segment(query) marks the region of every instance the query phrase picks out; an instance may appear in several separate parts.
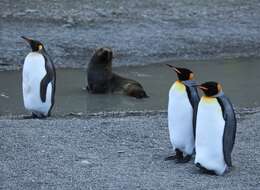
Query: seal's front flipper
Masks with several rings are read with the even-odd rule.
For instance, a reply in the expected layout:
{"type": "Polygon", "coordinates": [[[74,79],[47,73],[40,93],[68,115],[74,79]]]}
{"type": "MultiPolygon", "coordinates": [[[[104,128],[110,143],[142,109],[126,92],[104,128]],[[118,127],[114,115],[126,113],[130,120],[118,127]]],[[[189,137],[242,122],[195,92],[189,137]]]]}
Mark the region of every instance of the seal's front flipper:
{"type": "Polygon", "coordinates": [[[129,84],[131,83],[127,84],[124,87],[124,91],[126,95],[134,97],[138,99],[147,98],[148,98],[147,94],[146,93],[142,87],[138,84],[129,84]]]}

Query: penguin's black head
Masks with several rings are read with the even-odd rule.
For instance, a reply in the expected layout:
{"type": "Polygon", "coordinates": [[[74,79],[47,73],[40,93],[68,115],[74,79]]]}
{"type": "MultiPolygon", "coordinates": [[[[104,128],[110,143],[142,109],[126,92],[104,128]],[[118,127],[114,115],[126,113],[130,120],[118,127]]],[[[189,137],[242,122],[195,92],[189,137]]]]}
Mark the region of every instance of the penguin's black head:
{"type": "Polygon", "coordinates": [[[222,88],[220,84],[216,82],[212,81],[208,81],[210,82],[206,82],[200,85],[198,85],[198,89],[199,87],[205,94],[205,95],[210,97],[213,96],[217,95],[218,93],[222,91],[222,88]]]}
{"type": "Polygon", "coordinates": [[[22,38],[30,45],[33,52],[40,51],[40,50],[44,50],[44,47],[42,43],[36,40],[31,39],[23,36],[20,37],[22,38]]]}
{"type": "Polygon", "coordinates": [[[180,81],[191,80],[194,78],[194,75],[192,71],[188,69],[184,68],[175,67],[169,64],[165,64],[168,66],[174,69],[177,74],[178,78],[180,81]]]}
{"type": "Polygon", "coordinates": [[[102,64],[103,63],[111,63],[113,58],[113,53],[111,49],[109,48],[100,48],[96,50],[94,55],[95,59],[97,62],[102,64]]]}

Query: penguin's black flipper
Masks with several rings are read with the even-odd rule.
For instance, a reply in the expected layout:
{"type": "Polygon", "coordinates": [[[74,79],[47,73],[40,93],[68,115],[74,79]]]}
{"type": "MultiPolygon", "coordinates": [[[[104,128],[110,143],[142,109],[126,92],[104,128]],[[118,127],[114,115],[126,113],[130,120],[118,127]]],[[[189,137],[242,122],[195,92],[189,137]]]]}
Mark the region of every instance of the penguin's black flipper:
{"type": "Polygon", "coordinates": [[[48,76],[48,72],[42,80],[41,79],[40,88],[40,94],[41,100],[43,103],[46,102],[46,94],[48,85],[51,80],[49,74],[48,76]]]}
{"type": "Polygon", "coordinates": [[[197,113],[198,105],[200,100],[198,92],[196,86],[188,86],[186,85],[188,97],[189,97],[189,100],[193,108],[193,129],[194,139],[196,135],[195,136],[196,130],[196,121],[197,113]]]}
{"type": "Polygon", "coordinates": [[[236,124],[237,124],[234,110],[232,105],[230,101],[225,95],[218,97],[217,99],[221,107],[223,115],[223,117],[225,121],[225,125],[223,137],[223,149],[224,159],[226,163],[230,168],[232,165],[231,155],[235,141],[236,129],[236,124]]]}
{"type": "Polygon", "coordinates": [[[52,104],[49,110],[48,115],[52,114],[51,113],[51,111],[54,105],[55,101],[56,85],[56,70],[53,62],[49,55],[46,52],[46,55],[45,55],[47,59],[48,61],[49,59],[48,63],[49,63],[47,67],[48,67],[48,71],[52,77],[51,76],[52,90],[51,102],[52,104]]]}
{"type": "Polygon", "coordinates": [[[46,73],[45,77],[42,80],[40,86],[40,93],[41,101],[44,102],[46,101],[46,94],[48,85],[51,81],[52,85],[52,91],[51,102],[51,106],[48,113],[49,116],[54,104],[54,100],[56,88],[56,71],[52,60],[45,50],[42,53],[44,57],[45,61],[45,65],[46,73]]]}

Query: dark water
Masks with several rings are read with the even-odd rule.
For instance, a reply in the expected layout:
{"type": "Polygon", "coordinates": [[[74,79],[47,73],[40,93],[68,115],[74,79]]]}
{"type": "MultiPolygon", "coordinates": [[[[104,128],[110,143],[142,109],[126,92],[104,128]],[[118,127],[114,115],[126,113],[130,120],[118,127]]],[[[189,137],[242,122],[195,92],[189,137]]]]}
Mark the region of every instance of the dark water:
{"type": "MultiPolygon", "coordinates": [[[[154,65],[130,67],[123,67],[115,68],[114,71],[124,76],[135,79],[141,82],[146,90],[150,98],[141,100],[117,94],[99,95],[88,94],[83,88],[85,87],[85,69],[61,69],[57,71],[57,90],[56,101],[53,114],[67,114],[72,112],[79,113],[91,113],[107,111],[132,111],[155,110],[163,110],[167,109],[168,91],[171,85],[176,79],[176,74],[162,63],[154,65]]],[[[222,84],[225,94],[228,95],[236,107],[255,107],[260,106],[260,73],[260,59],[237,59],[235,60],[220,60],[186,61],[175,61],[174,65],[181,67],[187,67],[194,71],[198,82],[212,80],[218,81],[222,84]]],[[[19,114],[27,114],[23,106],[21,80],[21,71],[8,71],[0,73],[0,115],[19,114]]]]}

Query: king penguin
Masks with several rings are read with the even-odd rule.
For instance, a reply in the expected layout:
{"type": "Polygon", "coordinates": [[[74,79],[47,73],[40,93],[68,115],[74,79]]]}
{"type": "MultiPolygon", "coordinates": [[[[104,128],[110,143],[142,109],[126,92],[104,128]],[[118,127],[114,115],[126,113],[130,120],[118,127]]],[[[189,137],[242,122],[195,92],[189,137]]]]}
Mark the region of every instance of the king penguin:
{"type": "Polygon", "coordinates": [[[194,76],[193,72],[188,69],[184,68],[179,68],[166,64],[173,69],[177,73],[178,79],[172,86],[169,91],[168,114],[168,124],[170,139],[171,143],[176,154],[172,156],[165,158],[165,160],[175,160],[179,163],[184,163],[188,162],[191,158],[194,151],[195,135],[195,124],[196,112],[199,100],[198,92],[196,86],[196,82],[193,80],[194,76]]]}
{"type": "Polygon", "coordinates": [[[38,41],[31,39],[22,36],[23,39],[28,42],[32,50],[26,57],[24,61],[22,77],[23,97],[24,104],[25,108],[31,112],[33,116],[25,117],[26,118],[44,118],[50,116],[54,104],[54,100],[56,85],[56,73],[54,65],[50,57],[47,53],[42,43],[38,41]]]}
{"type": "Polygon", "coordinates": [[[198,106],[197,116],[196,123],[196,134],[195,147],[196,151],[195,162],[196,166],[200,168],[203,172],[211,174],[224,175],[222,174],[229,169],[227,168],[232,166],[231,158],[231,154],[234,145],[236,132],[236,119],[234,110],[232,105],[229,99],[224,94],[221,86],[219,83],[210,81],[197,86],[204,92],[205,96],[202,96],[198,106]]]}

